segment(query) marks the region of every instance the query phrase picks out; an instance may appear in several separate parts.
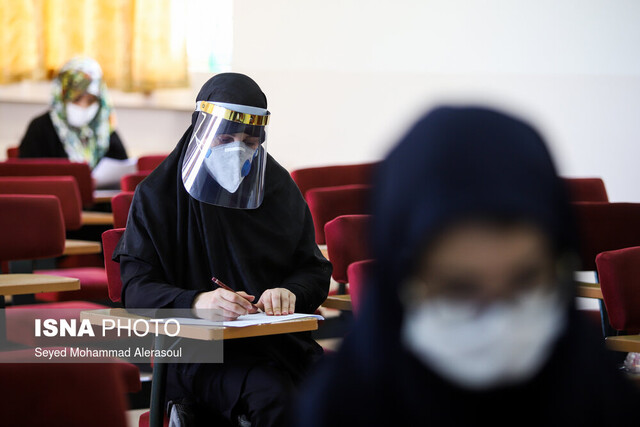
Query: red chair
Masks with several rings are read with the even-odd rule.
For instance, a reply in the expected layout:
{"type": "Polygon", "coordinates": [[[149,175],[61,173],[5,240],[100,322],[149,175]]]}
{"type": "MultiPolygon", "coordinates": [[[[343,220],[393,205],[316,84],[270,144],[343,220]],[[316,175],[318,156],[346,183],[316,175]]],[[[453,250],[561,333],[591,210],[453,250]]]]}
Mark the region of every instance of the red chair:
{"type": "Polygon", "coordinates": [[[59,256],[63,253],[65,245],[65,231],[60,203],[57,197],[50,195],[0,195],[0,255],[0,261],[9,261],[31,259],[49,258],[59,256]]]}
{"type": "Polygon", "coordinates": [[[347,269],[347,273],[349,286],[349,293],[351,297],[352,309],[355,317],[357,316],[361,308],[364,292],[366,292],[366,288],[373,274],[374,260],[364,260],[355,262],[349,265],[347,269]]]}
{"type": "Polygon", "coordinates": [[[365,164],[343,165],[307,168],[295,170],[291,172],[292,178],[297,185],[305,199],[307,191],[312,188],[339,186],[353,184],[371,184],[374,170],[378,163],[367,163],[365,164]]]}
{"type": "Polygon", "coordinates": [[[316,243],[321,246],[326,243],[325,239],[324,228],[325,224],[335,218],[342,215],[361,214],[370,214],[369,198],[371,191],[371,186],[364,184],[352,184],[341,186],[313,188],[307,191],[306,198],[313,218],[315,231],[316,243]]]}
{"type": "Polygon", "coordinates": [[[586,202],[574,202],[573,205],[580,243],[580,249],[581,269],[587,271],[596,271],[595,259],[598,254],[602,252],[636,246],[640,246],[640,203],[608,203],[586,202]]]}
{"type": "Polygon", "coordinates": [[[143,171],[151,171],[157,167],[161,163],[165,160],[168,154],[159,154],[157,155],[148,155],[142,156],[138,158],[137,166],[137,170],[142,172],[143,171]]]}
{"type": "MultiPolygon", "coordinates": [[[[125,389],[117,367],[112,364],[104,364],[84,363],[80,364],[68,363],[52,364],[46,363],[0,363],[0,375],[4,384],[0,407],[2,414],[2,424],[8,426],[55,426],[84,427],[88,426],[99,427],[127,427],[125,389]]],[[[0,361],[10,356],[5,353],[0,356],[0,361]]]]}
{"type": "MultiPolygon", "coordinates": [[[[82,225],[81,219],[82,211],[80,196],[76,181],[71,177],[0,177],[0,193],[27,194],[47,194],[56,196],[60,201],[65,222],[66,230],[78,230],[82,225]]],[[[107,299],[107,278],[104,268],[98,267],[76,267],[74,268],[64,268],[40,270],[34,271],[37,273],[58,276],[77,278],[81,281],[81,289],[77,291],[40,293],[35,296],[36,300],[49,302],[75,300],[89,300],[94,301],[107,299]]]]}
{"type": "Polygon", "coordinates": [[[122,191],[134,192],[139,183],[143,181],[152,171],[143,171],[135,173],[126,175],[122,177],[120,182],[122,191]]]}
{"type": "Polygon", "coordinates": [[[609,201],[607,192],[603,180],[600,178],[564,178],[564,180],[570,199],[575,202],[607,202],[609,201]]]}
{"type": "Polygon", "coordinates": [[[607,311],[610,325],[616,330],[636,334],[640,331],[640,246],[611,251],[607,251],[597,255],[596,262],[603,298],[607,311]]]}
{"type": "Polygon", "coordinates": [[[118,228],[114,229],[108,230],[102,234],[103,249],[105,256],[105,267],[107,274],[109,289],[109,296],[112,301],[117,302],[121,301],[121,293],[122,285],[120,273],[120,267],[119,263],[112,260],[113,251],[124,233],[125,229],[123,228],[118,228]]]}
{"type": "Polygon", "coordinates": [[[61,204],[66,230],[78,230],[82,225],[82,221],[81,217],[82,207],[80,195],[76,180],[70,176],[63,176],[43,177],[40,176],[36,177],[0,177],[0,194],[17,194],[54,195],[59,199],[61,204]]]}
{"type": "Polygon", "coordinates": [[[114,215],[114,228],[125,228],[126,226],[129,210],[133,200],[134,192],[123,191],[112,198],[111,202],[113,215],[114,215]]]}
{"type": "Polygon", "coordinates": [[[54,159],[16,159],[14,160],[0,163],[0,176],[73,176],[77,181],[83,206],[84,208],[88,208],[94,204],[93,193],[94,187],[89,166],[85,163],[72,163],[65,159],[58,161],[54,159]]]}
{"type": "Polygon", "coordinates": [[[6,152],[7,154],[7,158],[10,159],[19,158],[19,147],[8,147],[6,152]]]}
{"type": "Polygon", "coordinates": [[[333,271],[332,275],[335,281],[342,284],[348,283],[347,269],[349,265],[357,261],[371,259],[370,248],[368,244],[368,239],[370,223],[370,215],[347,215],[340,216],[332,220],[325,225],[325,233],[328,251],[333,267],[333,271]]]}
{"type": "MultiPolygon", "coordinates": [[[[122,281],[121,283],[120,267],[119,263],[112,260],[113,251],[124,233],[125,229],[123,228],[118,228],[105,231],[102,235],[103,247],[105,258],[105,267],[109,281],[109,295],[112,301],[117,302],[121,301],[122,281]]],[[[139,427],[149,427],[150,413],[149,411],[142,414],[139,419],[139,427]]],[[[168,420],[166,416],[164,418],[164,425],[168,427],[168,420]]]]}

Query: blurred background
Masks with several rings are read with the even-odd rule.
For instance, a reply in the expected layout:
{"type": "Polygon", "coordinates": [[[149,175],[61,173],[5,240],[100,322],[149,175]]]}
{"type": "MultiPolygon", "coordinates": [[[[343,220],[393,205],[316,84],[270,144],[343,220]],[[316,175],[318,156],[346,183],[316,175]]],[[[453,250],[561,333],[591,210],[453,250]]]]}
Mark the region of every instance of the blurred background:
{"type": "Polygon", "coordinates": [[[546,135],[564,176],[599,176],[606,182],[610,201],[640,201],[640,170],[636,163],[640,155],[640,2],[632,0],[518,0],[430,0],[327,0],[319,3],[288,0],[113,0],[7,0],[0,2],[0,160],[5,159],[7,147],[18,145],[31,118],[44,112],[50,100],[50,79],[61,64],[78,53],[94,57],[102,65],[116,110],[119,134],[131,156],[170,152],[189,125],[197,90],[213,74],[224,71],[244,72],[256,80],[267,96],[272,117],[268,149],[288,170],[317,165],[363,163],[379,159],[429,107],[442,103],[457,104],[482,103],[502,108],[528,119],[546,135]]]}

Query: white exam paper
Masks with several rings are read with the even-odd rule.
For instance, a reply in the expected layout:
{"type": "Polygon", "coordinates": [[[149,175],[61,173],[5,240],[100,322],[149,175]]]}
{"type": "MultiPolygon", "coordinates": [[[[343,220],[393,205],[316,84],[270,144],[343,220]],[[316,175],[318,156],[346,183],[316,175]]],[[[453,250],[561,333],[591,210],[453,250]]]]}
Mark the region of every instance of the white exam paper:
{"type": "MultiPolygon", "coordinates": [[[[242,327],[274,323],[311,317],[323,320],[323,316],[313,314],[297,313],[286,315],[275,316],[273,315],[269,316],[262,312],[240,316],[236,320],[224,321],[214,321],[205,319],[185,318],[174,318],[182,325],[194,325],[213,326],[236,327],[242,327]]],[[[165,322],[168,319],[157,319],[165,322]]]]}

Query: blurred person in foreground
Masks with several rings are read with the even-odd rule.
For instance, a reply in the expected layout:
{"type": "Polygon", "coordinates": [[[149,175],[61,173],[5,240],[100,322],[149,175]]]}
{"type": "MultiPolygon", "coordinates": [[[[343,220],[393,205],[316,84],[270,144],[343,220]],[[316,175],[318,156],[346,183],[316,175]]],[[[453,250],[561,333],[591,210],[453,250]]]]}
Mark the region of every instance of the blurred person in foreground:
{"type": "Polygon", "coordinates": [[[85,57],[76,57],[64,64],[53,82],[52,97],[50,110],[31,121],[19,147],[19,158],[66,158],[74,162],[86,162],[93,169],[103,157],[122,160],[127,158],[127,154],[119,136],[114,129],[115,121],[101,67],[94,59],[85,57]]]}
{"type": "Polygon", "coordinates": [[[577,243],[567,196],[542,137],[530,125],[502,113],[482,108],[437,108],[419,121],[390,153],[381,166],[374,185],[372,243],[376,263],[365,291],[363,309],[337,355],[323,366],[307,384],[298,408],[297,421],[300,426],[350,425],[505,425],[618,425],[637,418],[638,389],[618,371],[612,354],[604,349],[602,336],[574,307],[574,284],[572,278],[577,243]]]}

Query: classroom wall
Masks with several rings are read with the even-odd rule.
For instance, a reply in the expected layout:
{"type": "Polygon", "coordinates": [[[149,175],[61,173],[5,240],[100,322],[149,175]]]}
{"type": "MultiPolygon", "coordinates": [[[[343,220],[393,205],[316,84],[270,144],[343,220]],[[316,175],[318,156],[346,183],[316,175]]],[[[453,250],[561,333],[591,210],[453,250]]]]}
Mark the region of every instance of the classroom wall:
{"type": "MultiPolygon", "coordinates": [[[[382,156],[420,115],[436,104],[488,104],[513,112],[536,124],[549,141],[562,173],[571,176],[600,176],[605,179],[612,201],[640,201],[640,169],[635,164],[640,155],[637,139],[640,134],[640,55],[636,55],[640,40],[640,2],[615,0],[512,1],[486,0],[405,0],[385,1],[327,0],[320,2],[242,0],[234,3],[234,70],[252,75],[265,91],[272,113],[268,149],[288,170],[306,166],[374,161],[382,156]]],[[[133,155],[171,150],[188,125],[193,97],[202,81],[195,78],[194,88],[168,95],[157,103],[153,99],[138,102],[126,96],[117,100],[120,133],[133,155]]],[[[4,157],[4,147],[18,140],[31,116],[46,109],[47,96],[40,94],[37,102],[3,102],[0,88],[0,158],[4,157]]]]}
{"type": "Polygon", "coordinates": [[[288,168],[325,164],[368,161],[380,158],[427,108],[442,103],[495,105],[521,115],[537,125],[548,138],[563,174],[575,176],[603,176],[613,200],[640,200],[640,169],[635,164],[640,155],[640,55],[636,55],[640,40],[640,2],[596,0],[550,1],[451,0],[447,1],[409,0],[380,1],[328,0],[313,3],[290,0],[244,0],[234,4],[234,69],[252,75],[266,91],[273,114],[269,150],[288,168]]]}

